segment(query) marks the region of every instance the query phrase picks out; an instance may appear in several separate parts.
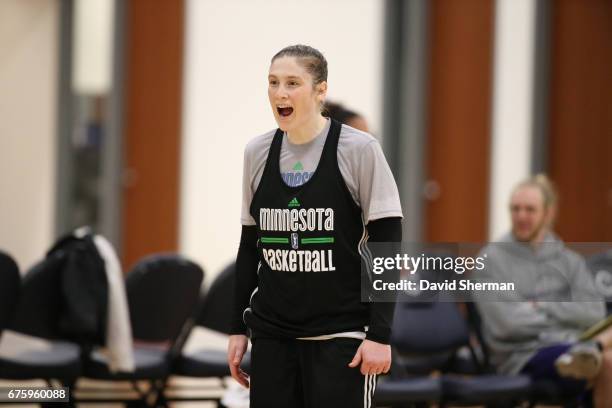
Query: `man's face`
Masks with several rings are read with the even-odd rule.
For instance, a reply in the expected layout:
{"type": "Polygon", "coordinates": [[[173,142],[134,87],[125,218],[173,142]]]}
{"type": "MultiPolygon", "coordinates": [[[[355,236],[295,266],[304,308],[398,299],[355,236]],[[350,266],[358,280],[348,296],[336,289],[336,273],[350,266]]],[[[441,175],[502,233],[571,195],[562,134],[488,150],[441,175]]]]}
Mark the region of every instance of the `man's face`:
{"type": "Polygon", "coordinates": [[[548,210],[545,209],[543,195],[537,187],[527,186],[517,188],[512,196],[510,202],[510,209],[512,225],[512,232],[516,240],[522,242],[530,242],[536,239],[540,234],[548,225],[548,210]]]}

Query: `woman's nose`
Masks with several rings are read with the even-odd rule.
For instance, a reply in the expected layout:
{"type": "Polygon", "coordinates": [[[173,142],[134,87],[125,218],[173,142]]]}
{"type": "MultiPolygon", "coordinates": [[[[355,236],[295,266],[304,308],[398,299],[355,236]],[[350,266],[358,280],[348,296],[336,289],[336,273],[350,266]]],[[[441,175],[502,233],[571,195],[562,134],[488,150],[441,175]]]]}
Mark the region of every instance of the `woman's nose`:
{"type": "Polygon", "coordinates": [[[276,96],[281,99],[286,99],[288,96],[287,89],[283,86],[281,85],[277,88],[276,92],[276,96]]]}

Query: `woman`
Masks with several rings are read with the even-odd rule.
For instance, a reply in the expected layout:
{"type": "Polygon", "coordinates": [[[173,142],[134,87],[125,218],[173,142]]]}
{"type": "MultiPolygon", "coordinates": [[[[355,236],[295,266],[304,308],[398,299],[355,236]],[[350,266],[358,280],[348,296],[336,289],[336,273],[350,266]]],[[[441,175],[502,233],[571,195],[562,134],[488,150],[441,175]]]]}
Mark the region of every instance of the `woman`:
{"type": "Polygon", "coordinates": [[[242,233],[238,254],[233,327],[228,346],[228,359],[233,377],[245,387],[250,387],[251,408],[294,407],[370,407],[377,376],[389,370],[391,359],[389,340],[393,309],[392,303],[362,303],[359,247],[369,241],[400,241],[402,213],[396,185],[377,141],[369,135],[324,117],[321,113],[327,90],[327,62],[320,52],[309,46],[297,45],[284,48],[272,58],[268,79],[269,102],[279,128],[253,139],[245,148],[243,190],[242,233]],[[247,325],[251,332],[252,352],[250,377],[238,367],[247,348],[247,325]]]}

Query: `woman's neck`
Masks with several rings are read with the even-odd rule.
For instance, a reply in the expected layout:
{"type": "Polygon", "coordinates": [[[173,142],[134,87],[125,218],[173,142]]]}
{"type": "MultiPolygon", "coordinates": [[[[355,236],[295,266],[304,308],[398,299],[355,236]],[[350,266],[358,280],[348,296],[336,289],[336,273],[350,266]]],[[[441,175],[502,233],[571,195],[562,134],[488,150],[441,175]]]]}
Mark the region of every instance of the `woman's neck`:
{"type": "Polygon", "coordinates": [[[287,133],[289,141],[293,144],[304,144],[309,142],[319,135],[325,126],[327,119],[321,115],[317,115],[317,117],[298,129],[295,129],[287,133]]]}

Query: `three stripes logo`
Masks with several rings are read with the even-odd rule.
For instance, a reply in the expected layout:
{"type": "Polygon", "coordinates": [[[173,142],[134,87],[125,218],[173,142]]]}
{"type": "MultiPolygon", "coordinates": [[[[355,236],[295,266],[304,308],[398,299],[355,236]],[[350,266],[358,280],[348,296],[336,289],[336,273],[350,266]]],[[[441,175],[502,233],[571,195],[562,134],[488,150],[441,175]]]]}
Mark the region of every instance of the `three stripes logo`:
{"type": "Polygon", "coordinates": [[[288,203],[288,207],[292,208],[295,207],[299,207],[300,205],[299,201],[295,197],[288,203]]]}

